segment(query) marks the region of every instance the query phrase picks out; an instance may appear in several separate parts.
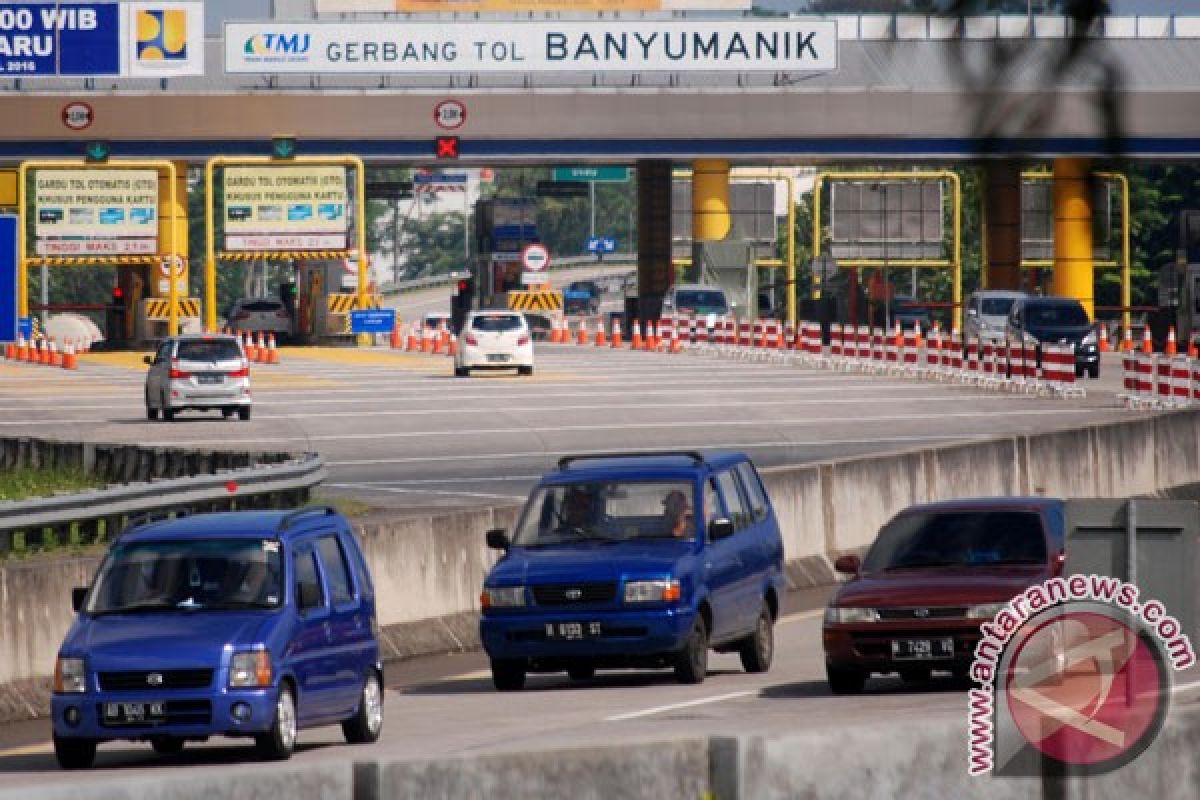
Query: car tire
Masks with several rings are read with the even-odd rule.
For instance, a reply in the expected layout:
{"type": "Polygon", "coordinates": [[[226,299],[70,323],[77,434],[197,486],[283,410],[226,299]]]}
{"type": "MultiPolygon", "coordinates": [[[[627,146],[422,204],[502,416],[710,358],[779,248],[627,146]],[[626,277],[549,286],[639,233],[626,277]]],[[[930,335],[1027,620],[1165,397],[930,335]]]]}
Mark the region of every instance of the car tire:
{"type": "Polygon", "coordinates": [[[527,366],[518,366],[517,371],[518,375],[523,376],[532,376],[534,373],[534,369],[532,365],[527,366]]]}
{"type": "Polygon", "coordinates": [[[95,740],[82,738],[62,738],[55,736],[53,742],[56,759],[62,769],[70,770],[90,768],[94,763],[97,746],[95,740]]]}
{"type": "Polygon", "coordinates": [[[526,662],[521,659],[492,659],[490,663],[494,688],[499,691],[518,691],[524,688],[526,680],[526,662]]]}
{"type": "Polygon", "coordinates": [[[227,419],[232,418],[236,413],[236,408],[232,407],[225,407],[221,409],[222,416],[227,419]]]}
{"type": "Polygon", "coordinates": [[[704,681],[707,671],[708,645],[708,633],[703,617],[698,613],[683,648],[676,656],[674,668],[675,676],[680,683],[687,684],[698,684],[704,681]]]}
{"type": "Polygon", "coordinates": [[[163,420],[169,422],[174,421],[177,411],[170,408],[164,403],[161,411],[163,420]]]}
{"type": "Polygon", "coordinates": [[[151,406],[147,403],[145,407],[147,419],[151,421],[156,421],[159,416],[159,411],[151,406]]]}
{"type": "Polygon", "coordinates": [[[470,369],[467,367],[455,367],[454,372],[455,377],[462,378],[469,377],[470,373],[470,369]]]}
{"type": "Polygon", "coordinates": [[[172,736],[157,736],[151,739],[151,746],[156,754],[168,756],[178,755],[183,752],[185,745],[185,740],[181,738],[172,736]]]}
{"type": "Polygon", "coordinates": [[[294,751],[296,740],[296,707],[292,689],[285,683],[279,691],[272,723],[270,730],[254,737],[258,754],[264,759],[280,761],[289,759],[294,751]]]}
{"type": "Polygon", "coordinates": [[[349,744],[367,744],[377,741],[381,733],[384,719],[384,697],[379,675],[372,668],[366,677],[360,697],[358,710],[354,716],[342,723],[343,735],[349,744]]]}
{"type": "Polygon", "coordinates": [[[764,604],[757,620],[754,634],[742,641],[739,646],[739,656],[744,669],[748,673],[764,673],[768,671],[772,663],[774,646],[773,629],[774,620],[768,606],[764,604]]]}
{"type": "Polygon", "coordinates": [[[912,668],[910,669],[904,669],[899,671],[899,676],[903,683],[907,685],[914,685],[928,683],[931,679],[931,671],[927,668],[912,668]]]}
{"type": "Polygon", "coordinates": [[[1099,362],[1088,366],[1087,370],[1089,378],[1094,379],[1099,379],[1099,362]]]}
{"type": "Polygon", "coordinates": [[[567,672],[571,680],[576,681],[583,681],[592,679],[595,675],[596,670],[594,666],[589,664],[577,664],[569,667],[567,672]]]}
{"type": "Polygon", "coordinates": [[[855,695],[862,693],[867,675],[858,670],[831,667],[827,665],[826,670],[828,684],[833,694],[838,695],[855,695]]]}
{"type": "Polygon", "coordinates": [[[242,406],[237,409],[238,418],[242,421],[249,421],[251,417],[251,406],[242,406]]]}

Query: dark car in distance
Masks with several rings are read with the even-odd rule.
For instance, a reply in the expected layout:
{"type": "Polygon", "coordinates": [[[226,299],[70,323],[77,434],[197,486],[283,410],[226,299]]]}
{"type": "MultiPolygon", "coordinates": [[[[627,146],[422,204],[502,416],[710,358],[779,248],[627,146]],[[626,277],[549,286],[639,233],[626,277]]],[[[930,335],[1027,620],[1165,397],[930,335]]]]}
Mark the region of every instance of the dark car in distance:
{"type": "Polygon", "coordinates": [[[1035,346],[1038,366],[1042,365],[1042,346],[1046,344],[1069,344],[1074,347],[1076,377],[1080,377],[1086,372],[1090,378],[1099,378],[1100,359],[1096,329],[1083,306],[1077,299],[1063,297],[1024,296],[1014,300],[1007,319],[1006,338],[1009,347],[1031,344],[1035,346]]]}
{"type": "Polygon", "coordinates": [[[863,559],[850,554],[835,561],[835,569],[851,576],[833,595],[824,616],[823,639],[828,683],[835,694],[859,693],[870,675],[896,673],[907,683],[928,679],[933,671],[947,671],[961,677],[967,673],[979,640],[981,624],[994,617],[1007,602],[1027,588],[1061,574],[1065,558],[1065,524],[1063,500],[1042,497],[966,498],[907,508],[884,525],[863,559]]]}

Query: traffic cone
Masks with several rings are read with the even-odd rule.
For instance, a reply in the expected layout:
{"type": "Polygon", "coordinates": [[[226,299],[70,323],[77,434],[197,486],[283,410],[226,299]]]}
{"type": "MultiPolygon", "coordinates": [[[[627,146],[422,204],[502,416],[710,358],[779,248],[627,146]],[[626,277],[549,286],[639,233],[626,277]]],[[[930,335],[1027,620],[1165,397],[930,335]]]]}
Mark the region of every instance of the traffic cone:
{"type": "Polygon", "coordinates": [[[39,349],[37,363],[43,365],[50,365],[51,363],[50,354],[47,340],[43,338],[44,339],[39,339],[39,349]]]}
{"type": "Polygon", "coordinates": [[[403,338],[398,320],[394,324],[390,336],[390,348],[394,350],[402,349],[403,343],[403,338]]]}
{"type": "Polygon", "coordinates": [[[646,327],[646,335],[644,338],[644,349],[648,352],[653,351],[656,346],[657,333],[655,325],[653,321],[648,321],[646,327]]]}
{"type": "Polygon", "coordinates": [[[594,339],[595,346],[600,347],[604,347],[610,344],[605,330],[603,320],[598,320],[596,323],[596,331],[594,339]]]}
{"type": "Polygon", "coordinates": [[[1098,326],[1098,349],[1100,353],[1105,353],[1110,352],[1110,345],[1108,339],[1108,330],[1106,325],[1102,324],[1098,326]]]}
{"type": "Polygon", "coordinates": [[[267,363],[267,358],[266,347],[264,334],[260,332],[255,335],[255,347],[257,355],[256,360],[259,363],[267,363]]]}
{"type": "Polygon", "coordinates": [[[643,349],[644,344],[638,319],[634,319],[632,324],[631,347],[634,350],[639,350],[643,349]]]}
{"type": "Polygon", "coordinates": [[[257,354],[254,347],[253,341],[249,333],[243,331],[241,336],[242,340],[243,348],[245,352],[247,360],[252,361],[257,361],[257,354]]]}
{"type": "Polygon", "coordinates": [[[29,346],[27,341],[22,334],[18,340],[16,351],[16,360],[24,362],[27,362],[29,358],[29,346]]]}
{"type": "Polygon", "coordinates": [[[1144,330],[1141,348],[1144,354],[1153,354],[1153,344],[1149,327],[1145,327],[1144,330]]]}
{"type": "Polygon", "coordinates": [[[77,369],[77,363],[74,346],[72,341],[68,340],[65,346],[62,358],[62,367],[67,370],[73,370],[77,369]]]}
{"type": "Polygon", "coordinates": [[[903,345],[903,334],[902,327],[898,319],[895,323],[895,328],[893,336],[898,353],[903,345]]]}
{"type": "Polygon", "coordinates": [[[49,341],[48,358],[47,366],[62,367],[62,359],[60,354],[57,349],[56,340],[52,339],[49,341]]]}
{"type": "Polygon", "coordinates": [[[439,327],[439,329],[434,333],[431,352],[435,355],[439,355],[442,354],[445,348],[445,331],[444,327],[439,327]]]}
{"type": "Polygon", "coordinates": [[[1190,338],[1188,343],[1187,352],[1187,357],[1190,359],[1194,359],[1200,356],[1200,349],[1198,349],[1196,339],[1194,338],[1190,338]]]}
{"type": "Polygon", "coordinates": [[[442,352],[448,352],[450,344],[450,332],[443,321],[439,328],[439,338],[442,352]]]}
{"type": "Polygon", "coordinates": [[[1165,355],[1169,356],[1173,356],[1177,354],[1177,345],[1175,329],[1173,325],[1169,327],[1167,339],[1164,350],[1165,355]]]}
{"type": "Polygon", "coordinates": [[[1130,327],[1125,327],[1123,331],[1123,336],[1121,344],[1121,352],[1133,352],[1132,333],[1130,327]]]}
{"type": "MultiPolygon", "coordinates": [[[[620,348],[622,345],[622,335],[621,324],[619,320],[614,319],[612,323],[612,331],[611,342],[613,348],[620,348]]],[[[603,326],[601,322],[601,331],[603,330],[603,326]]]]}
{"type": "Polygon", "coordinates": [[[452,333],[448,333],[448,342],[446,350],[446,354],[451,357],[456,356],[458,347],[457,342],[457,336],[452,333]]]}
{"type": "MultiPolygon", "coordinates": [[[[266,363],[276,365],[280,363],[279,353],[277,349],[275,335],[272,333],[268,335],[268,346],[266,363]]],[[[395,334],[395,328],[393,332],[395,334]]]]}
{"type": "Polygon", "coordinates": [[[405,352],[412,352],[419,349],[419,342],[416,335],[416,330],[414,326],[410,324],[407,329],[405,345],[405,352]]]}
{"type": "Polygon", "coordinates": [[[677,354],[682,352],[682,338],[679,334],[678,329],[672,333],[669,345],[669,352],[673,354],[677,354]]]}
{"type": "Polygon", "coordinates": [[[587,322],[584,320],[580,320],[577,336],[576,343],[579,346],[586,346],[588,342],[587,322]]]}

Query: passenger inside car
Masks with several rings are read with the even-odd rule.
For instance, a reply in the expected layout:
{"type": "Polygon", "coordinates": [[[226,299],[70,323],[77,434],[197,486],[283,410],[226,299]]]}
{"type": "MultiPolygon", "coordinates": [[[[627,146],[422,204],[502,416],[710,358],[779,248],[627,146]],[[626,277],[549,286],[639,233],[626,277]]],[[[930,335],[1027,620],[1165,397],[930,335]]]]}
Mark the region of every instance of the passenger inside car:
{"type": "Polygon", "coordinates": [[[666,528],[674,538],[683,538],[689,535],[691,527],[694,522],[694,515],[684,492],[676,489],[669,492],[663,502],[664,508],[664,518],[666,522],[666,528]]]}

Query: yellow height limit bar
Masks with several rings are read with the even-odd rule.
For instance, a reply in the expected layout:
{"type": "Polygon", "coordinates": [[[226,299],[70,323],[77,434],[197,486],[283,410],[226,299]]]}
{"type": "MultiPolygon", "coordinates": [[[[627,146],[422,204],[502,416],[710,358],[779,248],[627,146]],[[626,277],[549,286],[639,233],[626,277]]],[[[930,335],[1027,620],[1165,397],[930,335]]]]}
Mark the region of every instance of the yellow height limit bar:
{"type": "MultiPolygon", "coordinates": [[[[820,256],[822,239],[821,214],[821,194],[823,183],[827,181],[862,181],[881,180],[904,181],[946,181],[951,185],[952,203],[952,229],[951,260],[887,260],[887,266],[934,267],[952,267],[952,296],[954,325],[961,329],[962,323],[962,282],[961,223],[962,209],[961,182],[957,173],[949,170],[933,170],[929,171],[889,171],[829,172],[818,173],[813,188],[813,258],[820,256]]],[[[854,262],[844,262],[844,266],[867,267],[883,263],[878,261],[858,261],[854,262]]]]}
{"type": "MultiPolygon", "coordinates": [[[[27,268],[31,260],[28,256],[26,237],[27,229],[27,181],[29,172],[41,169],[64,169],[84,171],[126,169],[153,169],[168,180],[168,200],[171,209],[178,208],[177,170],[174,162],[167,160],[125,160],[94,163],[72,160],[23,161],[20,166],[17,182],[19,227],[18,242],[18,303],[20,316],[29,316],[27,268]]],[[[175,336],[179,330],[178,287],[172,274],[169,281],[168,335],[175,336]]],[[[155,258],[168,258],[173,260],[178,255],[177,226],[168,225],[165,253],[161,241],[155,258]]],[[[78,260],[83,263],[102,264],[116,263],[117,259],[113,257],[98,256],[78,260]]]]}
{"type": "MultiPolygon", "coordinates": [[[[366,246],[365,169],[362,159],[356,156],[298,156],[284,160],[258,156],[232,157],[218,156],[207,161],[205,173],[205,237],[206,247],[205,270],[205,329],[210,332],[216,332],[216,271],[217,249],[215,245],[214,192],[214,176],[217,168],[229,166],[276,166],[283,167],[296,165],[349,167],[355,169],[355,242],[358,255],[358,285],[356,299],[357,308],[363,310],[371,309],[371,297],[368,291],[368,263],[366,246]]],[[[239,254],[244,257],[281,258],[287,255],[274,251],[239,254]]],[[[350,254],[349,249],[342,251],[323,251],[333,256],[350,254]]]]}

